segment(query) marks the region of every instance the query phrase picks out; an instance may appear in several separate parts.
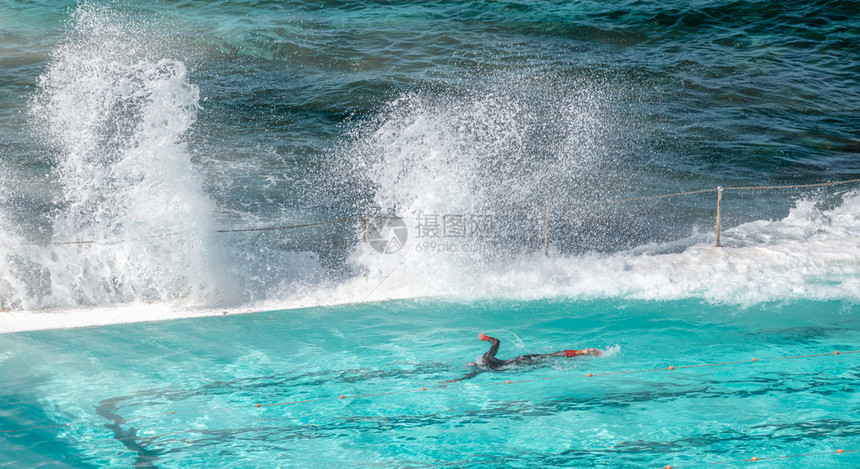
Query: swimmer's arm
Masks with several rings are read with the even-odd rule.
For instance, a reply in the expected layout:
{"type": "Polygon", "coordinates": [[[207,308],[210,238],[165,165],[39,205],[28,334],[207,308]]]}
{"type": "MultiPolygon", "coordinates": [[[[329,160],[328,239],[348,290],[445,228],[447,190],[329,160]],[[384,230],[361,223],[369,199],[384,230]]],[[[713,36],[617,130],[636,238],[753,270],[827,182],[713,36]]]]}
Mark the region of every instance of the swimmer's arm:
{"type": "Polygon", "coordinates": [[[497,353],[500,346],[500,341],[496,338],[488,336],[482,333],[479,334],[479,339],[483,341],[487,341],[491,343],[491,347],[489,351],[485,355],[485,357],[489,356],[490,358],[494,358],[496,353],[497,353]]]}
{"type": "Polygon", "coordinates": [[[491,342],[493,344],[495,344],[499,342],[499,340],[493,337],[488,336],[480,332],[479,336],[479,340],[491,342]]]}
{"type": "Polygon", "coordinates": [[[574,350],[568,350],[556,352],[551,356],[564,356],[571,357],[583,355],[588,355],[599,356],[603,353],[600,349],[592,348],[586,348],[588,349],[574,350]]]}

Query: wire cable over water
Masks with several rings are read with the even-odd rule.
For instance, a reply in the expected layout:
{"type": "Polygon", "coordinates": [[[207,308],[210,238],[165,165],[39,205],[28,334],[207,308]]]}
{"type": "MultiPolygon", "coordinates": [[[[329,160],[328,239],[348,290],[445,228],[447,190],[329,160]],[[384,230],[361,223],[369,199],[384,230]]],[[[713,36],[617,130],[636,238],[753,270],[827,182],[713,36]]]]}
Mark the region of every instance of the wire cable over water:
{"type": "MultiPolygon", "coordinates": [[[[634,197],[563,203],[561,206],[609,204],[612,203],[626,203],[640,201],[693,195],[721,191],[745,191],[826,187],[860,182],[860,178],[850,180],[811,184],[764,186],[745,186],[713,188],[681,192],[634,197]]],[[[270,227],[224,229],[214,230],[217,234],[236,233],[247,233],[288,230],[368,220],[374,216],[355,216],[340,219],[270,227]]],[[[76,241],[33,242],[21,243],[26,246],[54,246],[100,244],[105,245],[129,242],[128,240],[78,240],[76,241]]],[[[500,213],[548,207],[546,201],[545,203],[526,205],[497,210],[496,213],[500,213]]],[[[178,236],[184,233],[176,233],[153,234],[152,237],[178,236]]],[[[406,217],[392,215],[379,215],[394,219],[401,219],[406,217]]]]}

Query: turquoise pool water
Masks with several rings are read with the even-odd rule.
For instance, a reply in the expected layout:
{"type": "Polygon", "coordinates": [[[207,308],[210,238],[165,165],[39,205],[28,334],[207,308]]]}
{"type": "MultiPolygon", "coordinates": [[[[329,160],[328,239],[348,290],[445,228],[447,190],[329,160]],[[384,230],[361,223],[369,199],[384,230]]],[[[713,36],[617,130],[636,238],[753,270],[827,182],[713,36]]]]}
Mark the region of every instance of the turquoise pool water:
{"type": "Polygon", "coordinates": [[[56,331],[0,334],[0,466],[19,467],[624,467],[706,466],[726,462],[742,468],[744,459],[760,458],[755,467],[858,467],[860,424],[860,402],[855,391],[860,375],[860,354],[848,353],[860,342],[855,303],[804,301],[739,308],[692,301],[604,300],[586,301],[557,300],[456,302],[413,300],[56,331]],[[464,364],[486,351],[487,344],[476,339],[480,331],[502,339],[500,357],[570,348],[597,347],[607,350],[606,356],[553,360],[540,367],[482,373],[469,379],[444,383],[467,375],[464,364]],[[680,367],[735,361],[743,363],[708,367],[680,367]],[[827,453],[788,459],[770,458],[811,453],[827,453]],[[811,353],[829,355],[782,359],[811,353]]]}

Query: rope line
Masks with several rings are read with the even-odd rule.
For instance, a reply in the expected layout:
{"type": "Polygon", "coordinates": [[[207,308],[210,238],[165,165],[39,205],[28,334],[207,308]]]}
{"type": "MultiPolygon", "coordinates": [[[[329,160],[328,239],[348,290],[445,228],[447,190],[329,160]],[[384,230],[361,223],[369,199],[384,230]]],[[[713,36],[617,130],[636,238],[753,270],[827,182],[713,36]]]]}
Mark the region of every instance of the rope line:
{"type": "Polygon", "coordinates": [[[832,186],[860,182],[860,179],[854,179],[852,180],[840,181],[825,183],[778,186],[752,186],[730,187],[724,187],[723,190],[754,190],[777,189],[807,188],[812,187],[819,187],[832,186]]]}
{"type": "Polygon", "coordinates": [[[29,246],[42,246],[42,247],[58,245],[65,245],[88,244],[110,244],[107,242],[101,242],[90,240],[86,241],[73,241],[51,242],[43,242],[45,243],[34,242],[22,243],[22,245],[29,246]]]}
{"type": "Polygon", "coordinates": [[[585,205],[592,205],[606,203],[620,203],[645,200],[664,198],[697,194],[712,192],[715,192],[719,189],[713,188],[711,189],[704,189],[700,190],[666,194],[636,197],[619,199],[609,199],[596,201],[586,202],[585,205]]]}
{"type": "MultiPolygon", "coordinates": [[[[765,457],[752,457],[748,459],[705,463],[703,464],[716,465],[731,464],[735,463],[754,462],[804,457],[815,456],[840,454],[858,452],[860,452],[860,449],[845,450],[841,449],[838,449],[833,451],[800,454],[765,457]]],[[[658,468],[661,469],[677,469],[700,466],[704,463],[697,463],[699,464],[685,465],[668,465],[658,468]]]]}
{"type": "MultiPolygon", "coordinates": [[[[743,463],[789,459],[799,458],[804,457],[838,455],[849,453],[855,453],[860,452],[860,449],[850,449],[846,450],[841,448],[831,451],[774,456],[762,457],[751,457],[747,459],[741,459],[704,463],[677,465],[668,464],[657,469],[680,469],[701,466],[702,464],[713,465],[719,465],[743,463]]],[[[0,433],[12,433],[36,430],[39,429],[53,428],[72,427],[71,423],[63,424],[39,426],[16,430],[0,430],[0,433]]],[[[134,418],[114,420],[116,422],[127,422],[141,417],[134,417],[134,418]]],[[[271,406],[280,404],[265,404],[263,405],[257,405],[257,407],[271,406]]],[[[171,432],[169,434],[182,433],[180,432],[171,432]]],[[[359,398],[364,396],[355,396],[359,398]]]]}
{"type": "Polygon", "coordinates": [[[46,425],[24,428],[20,429],[0,430],[0,433],[15,433],[36,430],[40,429],[55,428],[68,427],[72,425],[71,423],[66,423],[64,424],[46,425]]]}
{"type": "MultiPolygon", "coordinates": [[[[357,395],[343,395],[328,397],[322,397],[302,400],[271,403],[254,403],[252,407],[261,407],[282,406],[324,401],[352,399],[399,394],[404,394],[446,389],[447,385],[429,389],[426,387],[357,395]]],[[[574,375],[574,377],[586,378],[648,372],[665,371],[672,371],[680,369],[685,369],[742,364],[757,363],[763,361],[756,358],[749,360],[693,365],[671,366],[660,368],[601,373],[588,373],[584,375],[574,375]]],[[[466,387],[495,386],[505,384],[517,384],[537,382],[571,377],[571,375],[560,375],[540,378],[521,380],[509,380],[486,383],[470,383],[462,385],[466,387]]],[[[784,360],[860,353],[860,349],[850,351],[836,351],[828,353],[824,353],[784,357],[773,357],[769,360],[784,360]]],[[[200,410],[190,410],[182,411],[183,413],[206,412],[216,411],[221,409],[202,409],[200,410]]],[[[243,406],[231,406],[224,409],[248,408],[248,404],[243,406]]]]}
{"type": "MultiPolygon", "coordinates": [[[[613,376],[627,374],[677,370],[731,365],[759,363],[769,360],[784,360],[834,356],[860,353],[860,349],[849,351],[838,351],[823,353],[781,357],[772,357],[764,359],[752,358],[747,360],[691,365],[671,365],[667,367],[600,373],[587,373],[583,375],[562,375],[531,379],[498,381],[485,383],[464,383],[460,387],[471,387],[494,386],[506,384],[518,384],[538,382],[566,378],[587,378],[613,376]]],[[[423,392],[448,389],[448,385],[443,385],[432,388],[423,387],[363,394],[330,396],[305,399],[301,400],[266,403],[256,402],[252,404],[247,404],[207,409],[194,409],[174,411],[132,417],[115,420],[119,422],[125,422],[145,418],[152,418],[160,415],[177,414],[204,413],[241,409],[295,405],[316,402],[354,399],[372,397],[423,392]]],[[[28,429],[19,430],[3,430],[1,432],[24,431],[28,429]]]]}
{"type": "MultiPolygon", "coordinates": [[[[668,366],[668,367],[601,373],[588,373],[584,375],[564,375],[522,380],[509,380],[485,383],[464,383],[461,388],[467,387],[496,386],[504,384],[515,384],[545,381],[554,379],[575,377],[586,378],[648,372],[669,371],[708,367],[756,363],[769,360],[781,360],[804,359],[827,356],[835,356],[860,353],[860,350],[852,350],[768,358],[761,360],[754,358],[746,360],[690,365],[668,366]]],[[[253,408],[274,407],[338,400],[354,399],[405,394],[430,391],[427,387],[415,388],[363,394],[320,397],[300,400],[266,403],[257,402],[251,405],[246,404],[207,409],[186,410],[162,412],[114,420],[115,423],[126,423],[137,420],[161,416],[181,414],[204,413],[253,408]]],[[[674,465],[666,465],[659,469],[678,469],[704,465],[720,465],[828,455],[860,452],[860,449],[838,449],[833,451],[764,457],[751,457],[747,459],[705,463],[674,465]]],[[[62,424],[46,425],[15,429],[0,430],[0,433],[17,433],[45,429],[71,427],[72,422],[62,424]]],[[[437,386],[434,390],[446,389],[447,385],[437,386]]]]}
{"type": "MultiPolygon", "coordinates": [[[[46,242],[34,242],[20,243],[21,245],[28,246],[38,246],[45,247],[49,246],[70,245],[96,244],[105,245],[111,245],[129,242],[131,240],[107,240],[103,241],[87,240],[82,240],[80,241],[68,241],[46,242]]],[[[186,234],[189,232],[171,232],[169,233],[163,233],[151,235],[146,237],[151,239],[156,238],[161,238],[186,234]]]]}
{"type": "MultiPolygon", "coordinates": [[[[756,358],[746,360],[690,365],[671,365],[667,367],[600,373],[587,373],[583,375],[562,375],[531,379],[498,381],[486,383],[464,383],[460,387],[471,387],[494,386],[506,384],[518,384],[538,382],[573,377],[586,378],[612,376],[627,374],[677,370],[743,364],[758,363],[769,360],[785,360],[811,358],[827,356],[835,356],[860,353],[860,350],[853,350],[782,357],[772,357],[761,360],[756,358]]],[[[330,396],[291,401],[267,403],[256,402],[251,405],[247,404],[207,409],[195,409],[175,411],[117,419],[116,422],[127,422],[144,418],[151,418],[158,415],[177,414],[203,413],[242,409],[253,407],[257,408],[293,405],[325,401],[342,400],[422,392],[448,389],[448,384],[432,388],[423,387],[366,394],[330,396]]],[[[0,433],[20,432],[35,429],[67,426],[72,424],[63,424],[7,430],[0,430],[0,433]]]]}
{"type": "MultiPolygon", "coordinates": [[[[213,231],[219,234],[231,233],[276,231],[312,227],[356,221],[374,217],[368,216],[355,216],[341,219],[292,225],[256,228],[222,229],[213,231]]],[[[690,195],[714,192],[718,192],[718,187],[698,190],[682,192],[616,199],[610,199],[564,204],[569,205],[581,204],[586,205],[593,205],[611,203],[622,203],[690,195]]],[[[723,190],[733,191],[756,190],[787,189],[834,186],[860,182],[860,178],[850,180],[811,184],[766,186],[748,186],[722,187],[723,190]]],[[[27,246],[52,246],[98,244],[117,244],[129,241],[123,240],[110,241],[81,240],[77,241],[37,242],[20,244],[27,246]]],[[[545,203],[513,207],[495,211],[496,214],[505,212],[532,209],[538,207],[545,207],[545,203]]],[[[166,233],[150,236],[151,238],[180,235],[184,233],[166,233]]],[[[402,219],[407,217],[389,215],[383,215],[389,218],[402,219]]]]}
{"type": "Polygon", "coordinates": [[[331,224],[335,224],[358,220],[363,217],[351,217],[337,220],[302,224],[276,227],[256,228],[240,229],[218,230],[214,231],[218,233],[255,232],[284,230],[308,227],[331,224]]]}

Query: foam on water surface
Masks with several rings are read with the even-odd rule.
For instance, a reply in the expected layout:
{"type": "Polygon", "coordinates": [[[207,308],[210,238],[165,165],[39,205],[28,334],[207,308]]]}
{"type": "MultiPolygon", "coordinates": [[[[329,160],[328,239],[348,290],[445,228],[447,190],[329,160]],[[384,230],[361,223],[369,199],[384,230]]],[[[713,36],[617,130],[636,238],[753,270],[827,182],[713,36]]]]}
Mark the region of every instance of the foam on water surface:
{"type": "MultiPolygon", "coordinates": [[[[6,211],[14,198],[26,199],[17,187],[0,195],[0,302],[6,331],[51,327],[72,327],[204,315],[431,297],[457,300],[569,298],[697,299],[738,305],[807,299],[858,301],[860,198],[856,190],[828,196],[799,198],[787,215],[737,224],[723,232],[724,247],[717,248],[702,222],[700,202],[652,207],[576,204],[583,201],[645,195],[661,187],[662,175],[635,187],[628,173],[641,156],[657,148],[642,137],[645,128],[635,104],[621,92],[626,83],[606,73],[561,73],[536,66],[485,75],[481,80],[418,87],[390,98],[366,116],[345,121],[343,134],[312,163],[322,174],[301,183],[315,188],[271,201],[270,188],[257,196],[243,190],[219,200],[227,205],[263,205],[277,216],[235,210],[237,228],[279,225],[330,218],[382,214],[402,215],[408,239],[398,240],[398,251],[385,255],[361,239],[360,223],[338,225],[340,231],[272,231],[271,236],[215,233],[232,207],[220,207],[197,159],[219,166],[193,153],[190,143],[201,108],[201,91],[181,58],[175,56],[163,24],[114,5],[81,3],[71,16],[64,39],[53,50],[29,105],[34,132],[52,149],[48,180],[56,183],[41,227],[17,226],[6,211]],[[454,216],[467,224],[482,216],[489,220],[478,238],[455,241],[421,237],[430,217],[454,216]],[[543,256],[545,202],[550,210],[550,256],[543,256]],[[664,232],[688,222],[681,232],[664,232]],[[526,204],[529,210],[503,212],[526,204]]],[[[274,185],[293,176],[268,174],[263,163],[256,174],[245,174],[274,185]]],[[[0,180],[11,188],[10,172],[2,170],[0,180]]],[[[381,229],[391,242],[390,226],[381,229]]],[[[689,184],[703,180],[692,173],[689,184]]]]}
{"type": "Polygon", "coordinates": [[[53,172],[61,194],[52,221],[52,246],[38,246],[4,234],[2,241],[10,252],[4,260],[10,266],[0,272],[0,285],[7,285],[4,306],[28,309],[92,306],[133,301],[160,301],[182,298],[203,304],[225,298],[229,289],[229,272],[220,261],[220,249],[214,239],[213,204],[202,188],[202,181],[186,148],[186,140],[199,108],[199,89],[189,82],[183,62],[160,57],[149,29],[106,6],[86,5],[75,12],[68,37],[53,53],[51,64],[40,79],[38,94],[33,98],[31,112],[35,125],[56,153],[53,172]]]}
{"type": "Polygon", "coordinates": [[[62,327],[75,327],[215,315],[227,313],[265,311],[383,301],[394,299],[445,298],[456,301],[499,299],[532,300],[546,298],[588,299],[597,298],[632,298],[646,300],[698,299],[741,306],[778,301],[821,300],[857,302],[860,296],[860,234],[856,233],[860,214],[857,193],[853,191],[836,209],[819,210],[812,202],[802,202],[783,220],[745,224],[726,231],[724,248],[704,243],[694,244],[682,252],[661,254],[623,253],[611,255],[557,256],[544,257],[541,253],[496,262],[476,260],[454,255],[409,252],[415,245],[408,242],[401,253],[385,255],[366,247],[355,257],[365,270],[365,276],[330,284],[313,284],[291,297],[217,309],[172,302],[37,313],[29,312],[4,313],[3,332],[62,327]]]}

